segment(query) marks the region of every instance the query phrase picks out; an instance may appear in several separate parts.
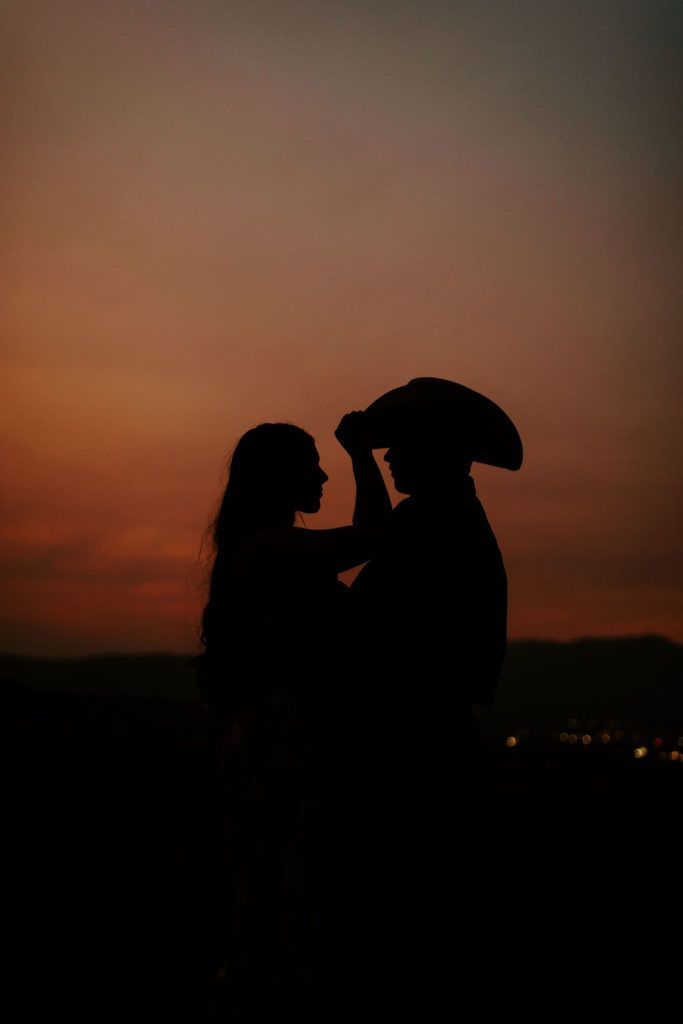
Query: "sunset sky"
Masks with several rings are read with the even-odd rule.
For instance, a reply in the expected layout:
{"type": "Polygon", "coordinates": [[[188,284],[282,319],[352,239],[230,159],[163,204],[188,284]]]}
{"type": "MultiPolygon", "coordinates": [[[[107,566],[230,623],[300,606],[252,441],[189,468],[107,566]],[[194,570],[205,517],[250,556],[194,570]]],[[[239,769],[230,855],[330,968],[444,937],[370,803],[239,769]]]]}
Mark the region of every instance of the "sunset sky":
{"type": "Polygon", "coordinates": [[[474,476],[509,569],[511,636],[553,638],[655,632],[683,640],[681,549],[680,45],[683,8],[672,0],[449,0],[301,0],[53,0],[8,0],[1,5],[5,144],[3,167],[3,433],[5,495],[1,516],[3,650],[44,654],[195,649],[202,590],[201,536],[224,481],[226,455],[242,432],[263,420],[291,420],[315,434],[329,479],[320,515],[307,517],[310,528],[349,523],[354,499],[350,466],[332,436],[340,416],[415,376],[442,376],[463,382],[498,401],[517,424],[525,444],[525,464],[517,474],[476,466],[474,476]]]}

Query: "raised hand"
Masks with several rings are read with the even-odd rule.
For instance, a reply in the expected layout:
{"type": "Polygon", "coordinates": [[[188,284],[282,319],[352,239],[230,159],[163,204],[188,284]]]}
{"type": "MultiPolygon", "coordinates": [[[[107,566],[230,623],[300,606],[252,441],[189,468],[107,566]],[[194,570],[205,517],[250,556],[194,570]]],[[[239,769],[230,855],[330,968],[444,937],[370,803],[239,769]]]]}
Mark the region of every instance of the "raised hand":
{"type": "Polygon", "coordinates": [[[368,441],[366,423],[366,414],[361,411],[352,411],[343,416],[335,431],[335,437],[351,457],[371,451],[371,446],[368,441]]]}

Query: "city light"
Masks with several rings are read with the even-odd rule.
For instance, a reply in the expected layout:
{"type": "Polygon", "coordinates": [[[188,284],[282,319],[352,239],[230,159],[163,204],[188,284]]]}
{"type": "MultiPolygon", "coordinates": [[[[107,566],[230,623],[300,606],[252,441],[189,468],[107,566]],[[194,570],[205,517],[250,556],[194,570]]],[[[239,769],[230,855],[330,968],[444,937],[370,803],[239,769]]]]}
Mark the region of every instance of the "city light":
{"type": "MultiPolygon", "coordinates": [[[[655,763],[672,762],[683,763],[683,752],[678,745],[683,737],[673,737],[653,736],[640,730],[634,729],[628,722],[625,728],[615,728],[610,729],[594,719],[590,723],[592,727],[590,732],[564,731],[534,734],[530,729],[522,728],[518,733],[504,737],[505,746],[511,750],[518,749],[524,740],[526,750],[527,738],[531,752],[537,744],[545,743],[549,740],[578,748],[597,747],[596,755],[589,755],[589,762],[595,756],[603,759],[607,753],[597,754],[599,750],[611,744],[613,756],[631,755],[638,760],[649,759],[655,763]],[[623,746],[618,745],[620,740],[627,741],[623,746]]],[[[617,723],[611,720],[610,725],[615,727],[617,723]]],[[[576,718],[567,721],[578,721],[576,718]]]]}

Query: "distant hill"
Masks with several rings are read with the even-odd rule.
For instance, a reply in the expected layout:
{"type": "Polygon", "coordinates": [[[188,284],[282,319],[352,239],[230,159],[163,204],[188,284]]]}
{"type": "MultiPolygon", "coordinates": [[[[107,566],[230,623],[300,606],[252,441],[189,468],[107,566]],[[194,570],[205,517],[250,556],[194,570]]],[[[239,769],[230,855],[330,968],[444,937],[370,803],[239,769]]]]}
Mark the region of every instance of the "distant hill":
{"type": "Polygon", "coordinates": [[[0,685],[7,690],[23,688],[43,693],[65,693],[92,696],[108,696],[138,698],[159,698],[175,700],[195,700],[194,677],[188,662],[191,656],[160,653],[144,654],[107,654],[78,658],[38,658],[22,655],[0,655],[0,685]]]}
{"type": "Polygon", "coordinates": [[[572,717],[585,721],[592,718],[602,722],[613,719],[622,723],[679,731],[683,726],[683,646],[660,636],[590,638],[567,643],[535,641],[518,641],[510,644],[494,707],[488,714],[495,719],[528,720],[530,728],[543,722],[555,722],[572,717]]]}
{"type": "MultiPolygon", "coordinates": [[[[494,728],[506,724],[539,728],[550,723],[557,725],[568,718],[608,720],[674,730],[683,728],[683,646],[658,636],[604,639],[587,639],[571,642],[511,641],[494,708],[482,715],[494,728]]],[[[189,656],[165,654],[106,654],[94,657],[49,659],[15,655],[0,655],[0,681],[6,701],[43,693],[191,701],[196,700],[192,670],[188,667],[189,656]]]]}

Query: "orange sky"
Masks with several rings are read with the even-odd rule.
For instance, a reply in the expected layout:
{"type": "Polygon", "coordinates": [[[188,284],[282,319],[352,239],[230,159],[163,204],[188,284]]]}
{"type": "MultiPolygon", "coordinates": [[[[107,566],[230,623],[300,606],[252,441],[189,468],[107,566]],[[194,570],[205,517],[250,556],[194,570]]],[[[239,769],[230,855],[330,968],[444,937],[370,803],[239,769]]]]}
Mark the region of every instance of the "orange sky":
{"type": "Polygon", "coordinates": [[[525,442],[526,463],[518,475],[481,467],[474,475],[511,576],[511,635],[555,637],[659,631],[683,641],[680,541],[680,296],[677,261],[681,174],[673,42],[680,11],[674,3],[423,2],[95,2],[5,4],[2,12],[9,148],[3,181],[3,399],[4,479],[9,482],[0,520],[3,575],[2,649],[39,653],[194,649],[202,594],[197,554],[202,532],[222,484],[224,456],[245,429],[263,420],[289,419],[315,434],[330,481],[315,527],[348,523],[353,501],[350,469],[331,435],[340,416],[418,374],[451,377],[492,396],[514,418],[525,442]]]}

